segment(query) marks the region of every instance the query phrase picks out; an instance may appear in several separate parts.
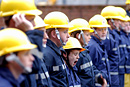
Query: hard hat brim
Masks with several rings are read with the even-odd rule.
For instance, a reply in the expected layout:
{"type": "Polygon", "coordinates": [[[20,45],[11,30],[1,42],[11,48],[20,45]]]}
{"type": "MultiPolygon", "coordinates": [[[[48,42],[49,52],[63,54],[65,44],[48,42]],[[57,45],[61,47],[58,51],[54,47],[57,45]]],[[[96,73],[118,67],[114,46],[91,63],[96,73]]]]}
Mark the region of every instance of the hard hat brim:
{"type": "Polygon", "coordinates": [[[2,50],[1,52],[0,50],[0,56],[4,55],[9,53],[16,52],[24,50],[28,50],[33,49],[37,47],[35,44],[26,44],[28,45],[17,46],[19,47],[14,47],[2,50]]]}
{"type": "Polygon", "coordinates": [[[72,47],[70,48],[64,48],[65,50],[74,49],[80,49],[80,52],[85,51],[83,50],[87,50],[85,48],[73,47],[75,48],[72,47]]]}
{"type": "MultiPolygon", "coordinates": [[[[91,33],[95,31],[94,30],[90,28],[78,28],[81,30],[87,30],[91,33]]],[[[69,34],[75,31],[77,31],[77,27],[76,29],[71,30],[70,29],[69,34]]]]}
{"type": "Polygon", "coordinates": [[[67,25],[48,25],[50,26],[45,26],[45,29],[54,28],[69,28],[73,26],[67,25]]]}
{"type": "Polygon", "coordinates": [[[45,24],[41,26],[35,26],[34,29],[43,28],[49,25],[47,24],[45,24]]]}
{"type": "Polygon", "coordinates": [[[90,25],[90,27],[99,27],[103,28],[106,27],[110,27],[110,25],[90,25]]]}
{"type": "Polygon", "coordinates": [[[41,15],[42,13],[42,11],[41,11],[37,9],[37,10],[24,11],[16,11],[4,12],[5,13],[1,12],[0,15],[0,17],[10,16],[15,14],[19,13],[27,15],[41,15]]]}

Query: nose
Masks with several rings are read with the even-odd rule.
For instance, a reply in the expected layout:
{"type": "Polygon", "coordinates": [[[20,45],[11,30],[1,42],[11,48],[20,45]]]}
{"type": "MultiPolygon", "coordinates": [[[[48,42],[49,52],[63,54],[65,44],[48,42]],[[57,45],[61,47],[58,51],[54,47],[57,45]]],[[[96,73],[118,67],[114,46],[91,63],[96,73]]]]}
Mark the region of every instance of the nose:
{"type": "Polygon", "coordinates": [[[29,57],[31,61],[34,61],[35,60],[32,54],[30,54],[29,57]]]}
{"type": "Polygon", "coordinates": [[[78,54],[77,57],[78,60],[80,58],[78,54]]]}
{"type": "Polygon", "coordinates": [[[68,32],[67,38],[71,37],[70,36],[68,32]]]}
{"type": "Polygon", "coordinates": [[[48,35],[45,31],[44,33],[44,38],[47,39],[48,39],[48,35]]]}
{"type": "Polygon", "coordinates": [[[105,29],[103,29],[102,32],[105,33],[108,31],[105,29]]]}
{"type": "Polygon", "coordinates": [[[91,39],[91,35],[89,35],[89,39],[91,39]]]}

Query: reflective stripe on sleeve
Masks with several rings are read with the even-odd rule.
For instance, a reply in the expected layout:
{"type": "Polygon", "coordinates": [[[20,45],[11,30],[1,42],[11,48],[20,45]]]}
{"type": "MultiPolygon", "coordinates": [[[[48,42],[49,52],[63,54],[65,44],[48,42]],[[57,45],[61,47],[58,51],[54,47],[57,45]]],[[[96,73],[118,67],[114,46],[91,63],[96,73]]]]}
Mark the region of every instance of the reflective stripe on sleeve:
{"type": "Polygon", "coordinates": [[[39,78],[39,74],[42,80],[43,79],[49,78],[49,73],[48,72],[44,72],[46,73],[35,74],[35,77],[37,81],[39,78]]]}
{"type": "MultiPolygon", "coordinates": [[[[59,71],[60,67],[61,66],[53,66],[53,71],[59,71]]],[[[66,65],[64,64],[61,65],[63,69],[66,69],[66,65]]]]}
{"type": "Polygon", "coordinates": [[[81,87],[81,85],[75,85],[73,86],[68,86],[71,87],[81,87]]]}
{"type": "Polygon", "coordinates": [[[119,45],[119,47],[126,47],[126,45],[119,45]]]}
{"type": "Polygon", "coordinates": [[[89,62],[82,65],[80,65],[81,70],[89,67],[93,65],[92,62],[92,61],[89,62]]]}
{"type": "Polygon", "coordinates": [[[116,72],[110,72],[110,75],[118,75],[120,73],[116,72]]]}
{"type": "Polygon", "coordinates": [[[119,66],[119,68],[124,68],[124,66],[119,66]]]}
{"type": "Polygon", "coordinates": [[[112,51],[116,51],[117,49],[118,48],[113,48],[112,51]]]}

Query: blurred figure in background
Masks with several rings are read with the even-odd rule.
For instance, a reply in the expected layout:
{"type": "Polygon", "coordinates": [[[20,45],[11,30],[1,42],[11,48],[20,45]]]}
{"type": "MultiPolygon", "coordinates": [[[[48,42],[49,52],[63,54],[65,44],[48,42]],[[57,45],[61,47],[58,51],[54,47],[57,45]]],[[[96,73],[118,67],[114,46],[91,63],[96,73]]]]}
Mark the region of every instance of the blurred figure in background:
{"type": "Polygon", "coordinates": [[[32,65],[33,65],[34,58],[31,53],[30,50],[36,48],[36,45],[30,43],[30,40],[29,42],[28,38],[25,33],[20,30],[13,28],[6,28],[8,29],[1,30],[0,33],[0,45],[1,43],[0,48],[0,83],[1,81],[0,87],[20,87],[20,83],[25,79],[20,75],[23,73],[31,73],[32,69],[32,65]]]}

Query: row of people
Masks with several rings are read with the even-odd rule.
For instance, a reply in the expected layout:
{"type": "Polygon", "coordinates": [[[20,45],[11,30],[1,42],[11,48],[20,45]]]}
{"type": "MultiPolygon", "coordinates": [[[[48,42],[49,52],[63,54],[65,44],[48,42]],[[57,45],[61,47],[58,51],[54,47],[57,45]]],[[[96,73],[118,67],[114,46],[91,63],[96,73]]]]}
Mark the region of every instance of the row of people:
{"type": "Polygon", "coordinates": [[[96,87],[104,87],[108,86],[113,87],[124,87],[124,83],[129,77],[129,60],[130,62],[129,53],[129,18],[123,8],[112,6],[107,6],[101,11],[101,15],[96,15],[91,18],[88,23],[85,19],[79,18],[72,20],[69,24],[69,19],[64,13],[57,11],[51,12],[45,16],[44,21],[37,16],[38,15],[42,14],[42,12],[36,8],[33,0],[2,0],[1,5],[1,11],[0,16],[3,17],[7,28],[0,31],[0,41],[1,45],[0,46],[1,50],[0,59],[1,63],[0,68],[0,80],[3,84],[0,85],[0,87],[61,87],[96,87]],[[25,79],[22,79],[21,73],[25,73],[23,75],[25,79]],[[125,79],[124,78],[124,73],[127,73],[125,79]],[[30,42],[26,39],[29,38],[30,42]]]}

